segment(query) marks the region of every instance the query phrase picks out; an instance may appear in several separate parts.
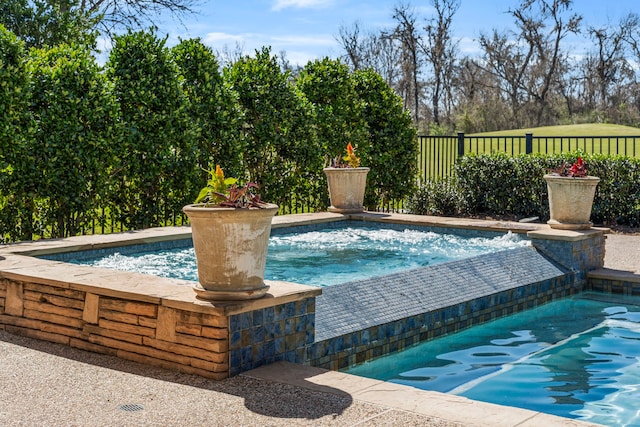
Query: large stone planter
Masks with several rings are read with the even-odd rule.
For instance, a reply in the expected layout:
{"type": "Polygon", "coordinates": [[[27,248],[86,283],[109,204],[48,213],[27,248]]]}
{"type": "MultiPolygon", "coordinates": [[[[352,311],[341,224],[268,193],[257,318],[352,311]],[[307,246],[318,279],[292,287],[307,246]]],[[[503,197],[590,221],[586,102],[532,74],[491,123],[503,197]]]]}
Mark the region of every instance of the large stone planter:
{"type": "Polygon", "coordinates": [[[600,179],[597,177],[590,176],[577,178],[554,175],[543,175],[547,184],[550,212],[550,219],[548,223],[551,228],[557,229],[574,230],[589,229],[594,225],[590,221],[592,206],[595,194],[596,187],[600,179]]]}
{"type": "Polygon", "coordinates": [[[270,204],[265,208],[247,208],[205,207],[201,205],[188,205],[183,208],[191,223],[193,241],[197,264],[199,285],[193,287],[199,298],[209,300],[243,300],[261,298],[269,288],[264,282],[264,274],[272,217],[278,212],[278,205],[270,204]]]}
{"type": "Polygon", "coordinates": [[[322,169],[327,177],[331,206],[327,209],[331,212],[342,213],[355,213],[364,211],[364,206],[363,204],[366,185],[366,178],[370,168],[363,167],[353,168],[330,168],[322,169]]]}

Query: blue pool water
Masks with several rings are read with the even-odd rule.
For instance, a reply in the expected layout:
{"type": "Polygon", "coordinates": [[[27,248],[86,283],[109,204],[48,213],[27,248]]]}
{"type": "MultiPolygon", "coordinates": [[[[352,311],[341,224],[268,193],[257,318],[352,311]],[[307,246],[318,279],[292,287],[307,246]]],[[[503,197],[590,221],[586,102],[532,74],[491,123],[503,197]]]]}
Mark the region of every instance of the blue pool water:
{"type": "Polygon", "coordinates": [[[458,394],[472,399],[523,408],[613,426],[640,426],[640,298],[605,294],[586,293],[465,330],[461,332],[422,343],[416,346],[352,368],[347,373],[403,384],[422,389],[458,394]]]}
{"type": "MultiPolygon", "coordinates": [[[[511,233],[501,234],[496,237],[462,237],[458,235],[438,233],[426,230],[356,226],[351,226],[344,228],[331,228],[295,233],[278,233],[271,235],[264,278],[321,286],[331,285],[378,276],[391,273],[523,246],[530,245],[529,241],[511,233]]],[[[139,272],[161,276],[197,281],[197,272],[194,252],[192,246],[173,249],[138,253],[127,253],[117,252],[96,258],[68,261],[97,266],[139,272]]]]}

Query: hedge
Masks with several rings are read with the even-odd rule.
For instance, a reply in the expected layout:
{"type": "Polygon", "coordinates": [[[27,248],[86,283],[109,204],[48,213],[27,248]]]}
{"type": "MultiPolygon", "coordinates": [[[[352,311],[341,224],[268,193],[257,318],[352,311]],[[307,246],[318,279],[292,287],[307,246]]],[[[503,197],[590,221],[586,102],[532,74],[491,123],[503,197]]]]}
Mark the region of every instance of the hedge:
{"type": "Polygon", "coordinates": [[[326,181],[321,171],[327,157],[342,155],[348,141],[358,146],[364,159],[375,169],[367,202],[369,208],[411,192],[416,168],[415,132],[401,107],[401,100],[373,71],[353,73],[339,60],[310,61],[297,75],[282,70],[267,47],[222,69],[211,50],[198,40],[184,40],[171,49],[152,31],[129,32],[117,37],[106,66],[101,68],[85,46],[63,45],[28,52],[12,33],[0,26],[0,243],[44,237],[61,237],[100,230],[116,231],[182,223],[181,207],[193,201],[206,180],[204,169],[220,164],[228,175],[260,184],[263,199],[280,204],[282,213],[325,209],[328,204],[326,181]]]}
{"type": "Polygon", "coordinates": [[[487,155],[468,155],[459,159],[454,168],[454,177],[450,180],[432,181],[425,184],[408,199],[408,210],[412,213],[422,214],[477,215],[496,217],[506,216],[520,218],[537,216],[543,221],[550,219],[546,184],[542,176],[565,162],[572,163],[581,155],[585,161],[589,175],[598,176],[601,180],[598,185],[592,210],[592,221],[597,224],[612,226],[619,225],[640,226],[640,159],[618,156],[593,155],[580,153],[571,153],[551,155],[521,155],[512,157],[500,153],[487,155]]]}

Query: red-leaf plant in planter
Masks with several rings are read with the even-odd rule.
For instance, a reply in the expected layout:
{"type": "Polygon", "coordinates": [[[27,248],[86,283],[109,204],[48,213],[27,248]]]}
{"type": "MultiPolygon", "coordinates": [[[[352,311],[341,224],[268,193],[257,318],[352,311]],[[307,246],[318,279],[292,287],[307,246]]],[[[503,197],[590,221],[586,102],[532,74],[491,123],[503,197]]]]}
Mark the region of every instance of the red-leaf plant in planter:
{"type": "Polygon", "coordinates": [[[589,229],[593,225],[590,219],[593,201],[597,185],[600,178],[588,175],[586,166],[582,157],[578,157],[577,161],[570,166],[564,162],[559,168],[543,176],[547,184],[550,213],[549,227],[557,229],[576,230],[589,229]]]}

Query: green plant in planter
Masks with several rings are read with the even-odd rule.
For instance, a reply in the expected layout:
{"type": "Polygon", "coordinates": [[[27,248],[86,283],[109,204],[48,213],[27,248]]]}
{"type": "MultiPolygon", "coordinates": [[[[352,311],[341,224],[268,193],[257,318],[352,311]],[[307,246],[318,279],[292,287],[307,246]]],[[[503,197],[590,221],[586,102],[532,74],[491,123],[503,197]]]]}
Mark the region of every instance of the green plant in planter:
{"type": "Polygon", "coordinates": [[[231,177],[225,178],[224,173],[220,165],[216,165],[216,170],[205,170],[210,176],[205,187],[203,187],[194,203],[204,203],[205,206],[212,205],[223,207],[244,208],[248,208],[252,207],[259,208],[263,208],[268,205],[260,199],[260,195],[255,193],[255,189],[260,188],[257,184],[250,182],[240,187],[236,184],[238,180],[231,177]]]}
{"type": "Polygon", "coordinates": [[[356,154],[356,147],[355,149],[349,141],[346,147],[346,154],[340,158],[339,156],[331,160],[330,167],[337,168],[358,168],[360,165],[360,158],[356,154]]]}

